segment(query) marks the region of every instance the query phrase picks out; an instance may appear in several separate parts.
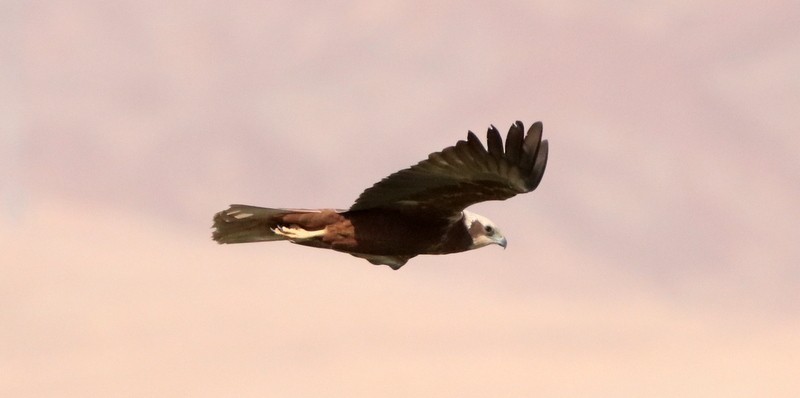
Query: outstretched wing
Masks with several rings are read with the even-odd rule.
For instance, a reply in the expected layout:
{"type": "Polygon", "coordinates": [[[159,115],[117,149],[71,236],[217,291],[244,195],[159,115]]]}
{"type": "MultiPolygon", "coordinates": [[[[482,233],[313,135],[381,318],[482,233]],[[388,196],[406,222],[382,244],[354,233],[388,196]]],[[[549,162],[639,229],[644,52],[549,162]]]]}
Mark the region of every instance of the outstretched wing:
{"type": "Polygon", "coordinates": [[[487,200],[504,200],[515,195],[532,191],[538,186],[544,173],[548,154],[548,142],[541,140],[542,122],[535,122],[525,135],[523,123],[517,120],[510,128],[504,147],[500,133],[493,125],[487,131],[488,151],[471,130],[466,141],[462,140],[455,145],[429,155],[428,159],[408,168],[390,175],[363,192],[349,210],[358,210],[376,208],[410,209],[452,214],[460,212],[469,205],[487,200]]]}

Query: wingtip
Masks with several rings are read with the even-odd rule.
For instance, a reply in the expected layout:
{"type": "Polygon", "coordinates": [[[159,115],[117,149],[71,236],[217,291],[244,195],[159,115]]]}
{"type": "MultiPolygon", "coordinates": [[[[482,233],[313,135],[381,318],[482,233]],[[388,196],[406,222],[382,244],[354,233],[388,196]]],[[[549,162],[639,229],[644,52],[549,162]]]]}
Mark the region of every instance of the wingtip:
{"type": "Polygon", "coordinates": [[[537,188],[541,182],[543,178],[546,169],[549,152],[549,145],[547,140],[543,140],[539,146],[537,156],[534,162],[532,170],[533,174],[532,186],[531,191],[537,188]]]}
{"type": "Polygon", "coordinates": [[[505,146],[505,150],[506,158],[513,164],[517,164],[521,157],[524,138],[524,126],[521,121],[516,121],[509,129],[506,139],[505,146]]]}
{"type": "Polygon", "coordinates": [[[487,131],[487,140],[488,152],[493,156],[498,159],[503,157],[503,143],[501,134],[498,130],[494,125],[490,125],[487,131]]]}

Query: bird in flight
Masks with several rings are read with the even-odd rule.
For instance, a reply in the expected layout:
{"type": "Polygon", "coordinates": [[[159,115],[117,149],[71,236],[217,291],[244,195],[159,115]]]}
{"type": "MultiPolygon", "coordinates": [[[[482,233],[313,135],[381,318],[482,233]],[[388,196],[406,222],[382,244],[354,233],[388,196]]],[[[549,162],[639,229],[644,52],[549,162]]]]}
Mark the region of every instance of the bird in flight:
{"type": "Polygon", "coordinates": [[[492,125],[487,132],[487,147],[469,130],[467,140],[429,155],[427,159],[390,175],[363,192],[349,209],[311,209],[268,208],[236,204],[216,214],[213,219],[213,239],[220,244],[286,240],[299,245],[336,250],[364,259],[375,265],[387,265],[396,271],[410,259],[420,254],[445,254],[461,252],[495,244],[506,247],[507,241],[495,224],[487,218],[465,210],[469,205],[490,200],[502,200],[535,190],[544,175],[548,154],[548,141],[542,141],[542,122],[535,122],[525,134],[523,123],[517,120],[510,128],[504,146],[500,132],[492,125]]]}

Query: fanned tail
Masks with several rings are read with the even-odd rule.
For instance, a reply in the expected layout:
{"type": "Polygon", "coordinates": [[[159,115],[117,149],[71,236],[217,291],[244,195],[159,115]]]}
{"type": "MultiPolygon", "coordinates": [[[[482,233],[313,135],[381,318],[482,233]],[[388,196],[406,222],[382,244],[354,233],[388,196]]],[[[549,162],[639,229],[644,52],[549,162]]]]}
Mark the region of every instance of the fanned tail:
{"type": "Polygon", "coordinates": [[[297,210],[267,208],[245,205],[234,204],[227,209],[216,214],[213,219],[213,239],[221,244],[287,240],[285,236],[277,234],[271,229],[276,227],[281,217],[287,214],[297,212],[297,210]]]}

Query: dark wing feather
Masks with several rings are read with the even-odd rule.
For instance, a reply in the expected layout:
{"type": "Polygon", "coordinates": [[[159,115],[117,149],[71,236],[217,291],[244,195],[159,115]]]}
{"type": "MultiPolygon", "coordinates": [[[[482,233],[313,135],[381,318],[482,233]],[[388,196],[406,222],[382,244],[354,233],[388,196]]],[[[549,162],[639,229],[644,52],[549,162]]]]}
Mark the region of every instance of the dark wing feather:
{"type": "Polygon", "coordinates": [[[488,150],[470,130],[466,141],[460,141],[455,145],[429,155],[428,159],[406,169],[397,172],[385,178],[362,193],[349,210],[380,208],[410,209],[451,214],[460,212],[469,205],[488,200],[502,200],[534,190],[540,182],[545,170],[548,153],[547,141],[542,141],[542,122],[533,123],[525,136],[523,124],[517,120],[509,131],[504,149],[502,138],[495,127],[491,126],[487,133],[488,150]]]}

